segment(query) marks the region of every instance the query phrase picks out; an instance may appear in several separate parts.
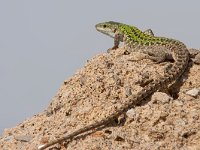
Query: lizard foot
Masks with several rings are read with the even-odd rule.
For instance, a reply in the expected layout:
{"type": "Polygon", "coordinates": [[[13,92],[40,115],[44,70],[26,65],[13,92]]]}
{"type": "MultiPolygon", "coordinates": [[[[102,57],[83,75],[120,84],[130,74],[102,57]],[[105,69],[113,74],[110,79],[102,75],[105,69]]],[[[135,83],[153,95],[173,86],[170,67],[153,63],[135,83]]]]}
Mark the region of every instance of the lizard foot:
{"type": "Polygon", "coordinates": [[[112,51],[113,50],[115,50],[119,47],[117,46],[113,46],[113,47],[108,49],[107,51],[108,53],[112,51]]]}

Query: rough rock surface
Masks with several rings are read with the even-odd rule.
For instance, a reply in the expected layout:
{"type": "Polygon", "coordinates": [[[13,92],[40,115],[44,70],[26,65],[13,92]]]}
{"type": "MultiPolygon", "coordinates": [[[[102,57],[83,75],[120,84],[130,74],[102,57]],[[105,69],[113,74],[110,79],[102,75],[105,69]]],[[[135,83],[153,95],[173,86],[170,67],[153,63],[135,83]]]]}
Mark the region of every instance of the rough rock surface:
{"type": "MultiPolygon", "coordinates": [[[[67,134],[88,124],[101,119],[106,115],[114,111],[117,106],[122,105],[127,96],[131,94],[135,94],[143,88],[149,81],[163,75],[165,69],[170,62],[166,62],[157,64],[147,59],[136,61],[138,55],[144,55],[136,52],[127,55],[122,47],[117,50],[98,55],[87,62],[85,66],[81,69],[73,76],[64,82],[56,95],[52,100],[47,110],[36,115],[13,128],[5,129],[3,134],[0,138],[0,149],[5,150],[35,150],[38,146],[61,136],[67,134]]],[[[77,137],[71,141],[67,141],[63,143],[52,146],[54,149],[71,150],[116,150],[161,149],[165,149],[200,150],[200,94],[193,96],[187,94],[188,91],[194,89],[200,90],[200,66],[190,61],[190,66],[179,81],[169,89],[164,89],[155,93],[150,97],[128,111],[105,127],[96,131],[92,131],[77,137]]]]}

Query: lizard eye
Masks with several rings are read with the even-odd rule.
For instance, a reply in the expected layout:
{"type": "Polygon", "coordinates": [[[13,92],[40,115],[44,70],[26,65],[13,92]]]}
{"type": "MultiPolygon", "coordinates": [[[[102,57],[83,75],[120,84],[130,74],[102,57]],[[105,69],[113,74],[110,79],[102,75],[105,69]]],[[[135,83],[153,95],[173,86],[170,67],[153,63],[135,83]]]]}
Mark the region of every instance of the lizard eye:
{"type": "Polygon", "coordinates": [[[103,24],[103,28],[106,28],[108,26],[104,25],[103,24]]]}

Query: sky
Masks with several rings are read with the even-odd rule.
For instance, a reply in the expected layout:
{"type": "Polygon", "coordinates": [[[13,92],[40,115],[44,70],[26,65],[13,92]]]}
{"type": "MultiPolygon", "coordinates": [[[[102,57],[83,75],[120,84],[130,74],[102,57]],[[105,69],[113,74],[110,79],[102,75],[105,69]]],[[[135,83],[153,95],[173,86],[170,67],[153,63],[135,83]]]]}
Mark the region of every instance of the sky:
{"type": "Polygon", "coordinates": [[[46,109],[50,103],[53,96],[55,96],[64,80],[72,76],[79,68],[83,67],[87,60],[98,54],[106,52],[107,49],[113,46],[113,39],[99,33],[95,29],[95,24],[107,21],[116,21],[136,26],[142,30],[150,28],[154,31],[155,35],[173,38],[177,39],[183,42],[190,48],[200,48],[200,17],[199,0],[169,0],[165,1],[157,0],[142,0],[138,1],[134,0],[119,1],[113,0],[103,0],[99,1],[89,0],[80,1],[76,0],[71,1],[67,0],[1,0],[0,3],[0,104],[0,136],[4,129],[13,127],[28,118],[46,109]]]}

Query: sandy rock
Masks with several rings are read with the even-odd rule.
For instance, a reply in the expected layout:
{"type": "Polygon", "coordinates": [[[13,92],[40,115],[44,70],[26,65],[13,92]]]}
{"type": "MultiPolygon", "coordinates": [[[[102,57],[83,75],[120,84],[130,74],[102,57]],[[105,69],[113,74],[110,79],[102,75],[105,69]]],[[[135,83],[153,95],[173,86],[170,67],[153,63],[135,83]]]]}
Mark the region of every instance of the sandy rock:
{"type": "MultiPolygon", "coordinates": [[[[85,126],[101,119],[113,112],[127,100],[127,97],[140,91],[147,84],[153,80],[158,78],[164,74],[166,65],[156,64],[149,59],[145,59],[137,61],[132,61],[134,56],[140,54],[132,53],[128,55],[124,53],[125,49],[120,48],[108,53],[104,53],[96,56],[88,61],[84,67],[79,70],[70,78],[64,81],[57,93],[52,99],[47,109],[31,118],[26,120],[15,127],[5,130],[3,134],[0,138],[0,149],[5,150],[35,150],[38,146],[42,145],[85,126]]],[[[67,141],[53,146],[50,148],[65,150],[119,150],[158,149],[162,150],[169,149],[198,149],[200,141],[200,97],[194,89],[200,88],[200,65],[193,64],[183,75],[172,92],[156,92],[151,96],[129,110],[122,115],[111,122],[103,128],[96,131],[89,132],[77,137],[71,141],[67,141]],[[185,92],[193,89],[194,98],[185,92]],[[173,92],[173,96],[168,94],[173,92]]]]}

